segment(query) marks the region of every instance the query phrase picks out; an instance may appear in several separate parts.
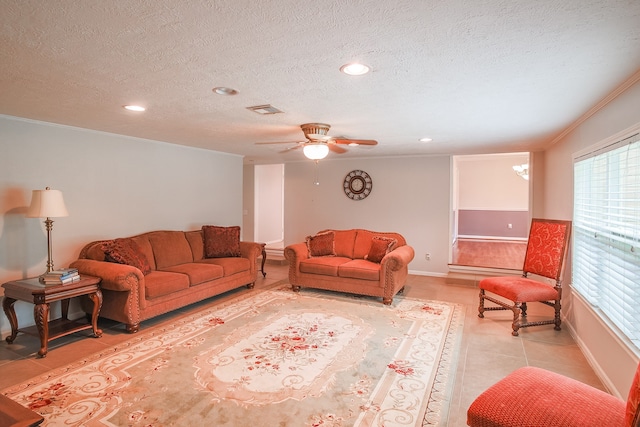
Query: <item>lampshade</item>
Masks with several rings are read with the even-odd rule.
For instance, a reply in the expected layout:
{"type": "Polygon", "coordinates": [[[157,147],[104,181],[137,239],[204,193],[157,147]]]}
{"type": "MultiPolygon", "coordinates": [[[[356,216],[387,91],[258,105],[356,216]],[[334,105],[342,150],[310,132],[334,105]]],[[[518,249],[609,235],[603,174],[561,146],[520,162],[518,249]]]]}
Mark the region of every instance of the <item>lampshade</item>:
{"type": "Polygon", "coordinates": [[[32,218],[65,217],[69,215],[65,205],[61,191],[57,190],[53,190],[48,187],[44,190],[33,190],[31,204],[27,211],[26,216],[32,218]]]}
{"type": "Polygon", "coordinates": [[[306,143],[303,148],[303,152],[305,156],[309,159],[314,160],[318,160],[323,159],[327,156],[329,152],[329,146],[325,143],[306,143]]]}

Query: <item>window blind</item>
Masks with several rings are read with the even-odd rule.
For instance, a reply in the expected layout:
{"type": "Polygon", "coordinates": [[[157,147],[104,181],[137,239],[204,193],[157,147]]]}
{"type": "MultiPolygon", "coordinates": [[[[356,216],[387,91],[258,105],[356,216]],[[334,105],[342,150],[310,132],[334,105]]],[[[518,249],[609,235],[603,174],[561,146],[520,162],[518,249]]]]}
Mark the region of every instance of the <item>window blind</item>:
{"type": "Polygon", "coordinates": [[[640,306],[640,133],[578,158],[574,161],[574,208],[573,231],[573,287],[592,305],[597,308],[597,313],[608,318],[618,329],[638,347],[640,347],[640,326],[638,310],[640,306]]]}

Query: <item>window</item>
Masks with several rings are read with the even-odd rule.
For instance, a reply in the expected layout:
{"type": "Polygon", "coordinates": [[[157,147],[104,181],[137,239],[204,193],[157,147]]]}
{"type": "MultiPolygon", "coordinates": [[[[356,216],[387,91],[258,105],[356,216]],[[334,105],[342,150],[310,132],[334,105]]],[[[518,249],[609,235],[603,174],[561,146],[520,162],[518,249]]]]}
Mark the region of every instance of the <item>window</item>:
{"type": "Polygon", "coordinates": [[[630,137],[575,158],[574,167],[573,269],[573,287],[594,307],[599,314],[607,318],[628,338],[640,348],[640,324],[637,320],[640,303],[640,135],[636,134],[630,137]]]}

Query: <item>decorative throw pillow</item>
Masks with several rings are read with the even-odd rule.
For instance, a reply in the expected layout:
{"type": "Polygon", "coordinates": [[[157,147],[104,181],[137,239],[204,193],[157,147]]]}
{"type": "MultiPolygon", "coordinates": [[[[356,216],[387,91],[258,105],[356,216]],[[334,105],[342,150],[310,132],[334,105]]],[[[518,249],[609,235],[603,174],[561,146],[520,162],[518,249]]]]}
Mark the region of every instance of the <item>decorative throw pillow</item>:
{"type": "Polygon", "coordinates": [[[108,241],[102,244],[102,249],[105,255],[105,261],[134,266],[140,270],[145,276],[151,272],[151,268],[147,258],[136,243],[131,238],[119,238],[114,240],[108,241]]]}
{"type": "Polygon", "coordinates": [[[392,238],[382,237],[378,236],[374,236],[372,239],[371,246],[368,253],[365,257],[365,259],[376,263],[380,263],[384,256],[394,249],[397,244],[397,240],[392,238]]]}
{"type": "Polygon", "coordinates": [[[335,234],[333,231],[317,234],[314,236],[306,236],[306,242],[310,257],[335,256],[334,240],[335,234]]]}
{"type": "Polygon", "coordinates": [[[206,225],[202,226],[204,243],[204,254],[206,258],[237,257],[241,257],[240,248],[240,226],[221,227],[217,226],[206,225]]]}

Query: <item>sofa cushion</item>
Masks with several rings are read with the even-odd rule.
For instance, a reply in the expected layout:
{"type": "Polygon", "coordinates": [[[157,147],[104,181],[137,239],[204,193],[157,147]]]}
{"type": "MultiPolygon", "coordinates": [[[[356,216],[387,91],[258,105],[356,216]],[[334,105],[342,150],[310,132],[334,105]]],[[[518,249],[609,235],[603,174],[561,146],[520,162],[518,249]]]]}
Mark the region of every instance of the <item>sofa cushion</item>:
{"type": "Polygon", "coordinates": [[[223,277],[224,273],[222,266],[199,263],[187,263],[168,267],[163,269],[162,271],[167,271],[185,274],[189,277],[190,285],[196,285],[205,282],[223,277]]]}
{"type": "Polygon", "coordinates": [[[149,234],[149,241],[153,249],[154,256],[156,265],[156,269],[161,270],[170,266],[192,262],[193,258],[190,247],[186,239],[184,232],[180,231],[160,231],[149,234]]]}
{"type": "Polygon", "coordinates": [[[240,226],[223,227],[206,225],[202,227],[204,243],[204,254],[206,258],[229,257],[240,257],[240,226]]]}
{"type": "Polygon", "coordinates": [[[101,248],[105,256],[105,261],[129,265],[136,267],[145,275],[149,274],[151,270],[148,260],[137,244],[131,238],[119,238],[102,243],[101,248]]]}
{"type": "Polygon", "coordinates": [[[380,280],[380,264],[360,259],[355,259],[339,266],[338,271],[338,277],[378,281],[380,280]]]}
{"type": "Polygon", "coordinates": [[[329,231],[327,232],[319,233],[313,236],[306,236],[306,242],[310,257],[336,256],[334,245],[334,239],[335,235],[333,231],[329,231]]]}
{"type": "Polygon", "coordinates": [[[349,258],[341,257],[318,257],[316,258],[311,258],[301,261],[299,265],[299,269],[301,273],[315,274],[329,276],[338,276],[338,269],[340,265],[347,263],[351,261],[349,258]]]}
{"type": "Polygon", "coordinates": [[[346,257],[353,258],[353,253],[356,236],[356,232],[355,228],[350,230],[335,230],[334,233],[335,233],[334,244],[336,256],[346,257]]]}
{"type": "Polygon", "coordinates": [[[131,238],[138,246],[142,252],[146,257],[152,270],[156,270],[155,256],[154,258],[153,248],[152,248],[148,238],[146,235],[141,235],[132,237],[131,238]]]}
{"type": "Polygon", "coordinates": [[[371,246],[372,238],[374,237],[374,233],[366,230],[357,230],[357,233],[354,246],[353,259],[363,259],[368,253],[371,246]]]}
{"type": "Polygon", "coordinates": [[[225,258],[208,258],[197,262],[204,263],[218,266],[223,269],[223,273],[225,277],[238,273],[250,270],[251,266],[249,259],[241,257],[229,257],[225,258]]]}
{"type": "Polygon", "coordinates": [[[394,249],[397,244],[397,240],[396,239],[378,236],[374,236],[372,239],[371,245],[368,253],[364,259],[375,263],[380,263],[384,256],[394,249]]]}
{"type": "Polygon", "coordinates": [[[185,236],[191,248],[193,256],[193,261],[201,261],[204,257],[204,245],[203,234],[202,230],[191,231],[185,232],[185,236]]]}
{"type": "Polygon", "coordinates": [[[171,293],[189,288],[190,285],[189,278],[186,274],[162,271],[153,271],[146,276],[145,277],[145,293],[147,299],[151,299],[166,295],[171,293]]]}
{"type": "Polygon", "coordinates": [[[89,244],[83,249],[85,253],[84,256],[87,259],[95,260],[100,261],[105,261],[105,254],[102,248],[104,244],[109,241],[96,241],[89,244]]]}

